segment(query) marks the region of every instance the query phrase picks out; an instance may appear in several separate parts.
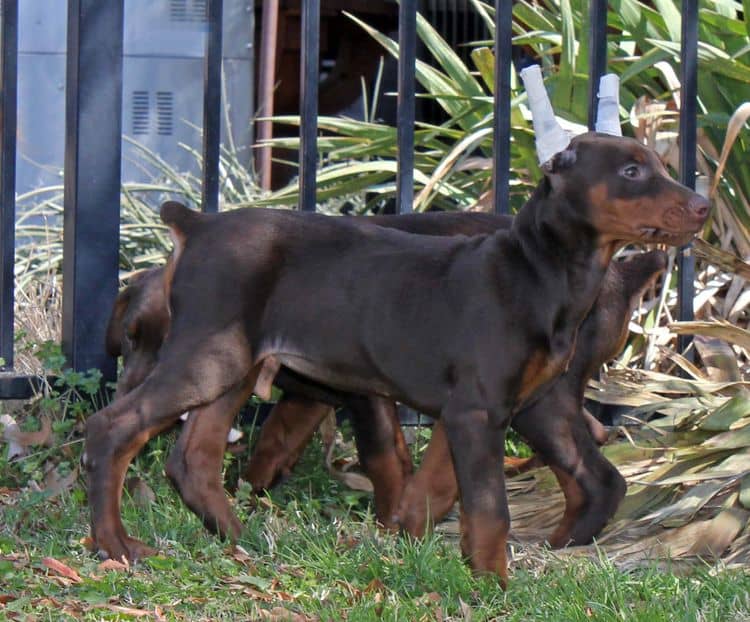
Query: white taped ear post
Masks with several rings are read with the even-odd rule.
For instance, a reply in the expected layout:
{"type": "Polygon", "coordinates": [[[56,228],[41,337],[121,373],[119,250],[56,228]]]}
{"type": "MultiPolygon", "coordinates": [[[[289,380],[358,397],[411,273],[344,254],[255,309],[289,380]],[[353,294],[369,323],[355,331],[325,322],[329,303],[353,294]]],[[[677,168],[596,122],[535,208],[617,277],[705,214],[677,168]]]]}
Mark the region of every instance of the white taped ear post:
{"type": "Polygon", "coordinates": [[[545,164],[557,153],[564,150],[570,144],[570,138],[557,121],[542,78],[540,65],[532,65],[523,69],[520,73],[528,98],[528,103],[531,113],[535,136],[535,141],[539,165],[545,164]]]}
{"type": "Polygon", "coordinates": [[[599,83],[597,113],[595,125],[595,131],[601,133],[617,136],[622,136],[622,133],[619,116],[619,77],[615,74],[610,73],[602,76],[599,83]]]}

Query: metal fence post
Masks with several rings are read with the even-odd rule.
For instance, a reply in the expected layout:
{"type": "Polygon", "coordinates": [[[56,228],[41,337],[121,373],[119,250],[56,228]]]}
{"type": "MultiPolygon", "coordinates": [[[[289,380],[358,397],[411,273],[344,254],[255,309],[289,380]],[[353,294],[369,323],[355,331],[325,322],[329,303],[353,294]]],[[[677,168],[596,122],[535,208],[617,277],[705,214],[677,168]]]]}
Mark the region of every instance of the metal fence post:
{"type": "Polygon", "coordinates": [[[493,170],[493,195],[494,211],[499,214],[507,214],[510,210],[509,183],[510,177],[510,149],[511,127],[510,120],[511,104],[510,73],[513,67],[512,60],[512,3],[505,0],[495,0],[495,55],[493,143],[494,147],[493,170]]]}
{"type": "Polygon", "coordinates": [[[589,13],[589,63],[588,124],[589,130],[594,131],[598,102],[598,88],[600,79],[606,71],[607,63],[607,0],[590,0],[589,13]]]}
{"type": "Polygon", "coordinates": [[[221,85],[222,63],[222,26],[223,0],[208,0],[207,11],[208,31],[207,35],[204,70],[203,129],[202,159],[203,169],[202,200],[202,212],[217,212],[219,199],[219,175],[221,120],[221,85]]]}
{"type": "Polygon", "coordinates": [[[300,164],[299,181],[301,210],[314,212],[316,208],[317,131],[320,25],[320,0],[304,0],[302,4],[301,69],[301,79],[300,104],[301,116],[300,139],[300,164]]]}
{"type": "Polygon", "coordinates": [[[15,238],[15,179],[17,80],[18,26],[18,0],[2,0],[0,75],[0,260],[2,264],[0,272],[0,356],[3,360],[0,369],[12,369],[14,354],[14,268],[15,238]]]}
{"type": "Polygon", "coordinates": [[[399,20],[398,41],[399,45],[398,68],[397,134],[397,185],[396,208],[397,213],[407,213],[413,211],[414,181],[413,177],[414,157],[415,92],[416,35],[417,7],[417,0],[399,0],[399,20]]]}
{"type": "Polygon", "coordinates": [[[63,350],[71,366],[78,371],[98,367],[107,379],[115,379],[115,360],[104,352],[104,344],[107,318],[117,293],[120,199],[123,22],[123,0],[69,0],[68,9],[64,210],[63,303],[62,334],[63,350]]]}
{"type": "MultiPolygon", "coordinates": [[[[696,150],[697,71],[698,67],[698,0],[683,0],[682,9],[680,69],[680,80],[681,84],[679,130],[680,143],[679,162],[679,181],[690,188],[695,188],[696,150]]],[[[678,316],[681,321],[688,321],[693,319],[695,261],[692,252],[692,245],[689,244],[678,250],[678,316]]],[[[680,335],[678,339],[678,349],[684,351],[692,341],[688,335],[680,335]]],[[[692,360],[692,349],[687,356],[692,360]]]]}

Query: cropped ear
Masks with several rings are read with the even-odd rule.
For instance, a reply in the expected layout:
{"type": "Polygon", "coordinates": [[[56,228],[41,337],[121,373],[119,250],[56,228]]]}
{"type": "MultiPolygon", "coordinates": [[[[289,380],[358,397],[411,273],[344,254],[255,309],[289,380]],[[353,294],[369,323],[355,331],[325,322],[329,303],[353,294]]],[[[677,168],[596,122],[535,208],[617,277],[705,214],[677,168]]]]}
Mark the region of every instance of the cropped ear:
{"type": "Polygon", "coordinates": [[[557,153],[550,159],[541,166],[542,171],[547,175],[555,175],[561,173],[570,168],[575,164],[577,157],[575,149],[573,147],[569,147],[557,153]]]}

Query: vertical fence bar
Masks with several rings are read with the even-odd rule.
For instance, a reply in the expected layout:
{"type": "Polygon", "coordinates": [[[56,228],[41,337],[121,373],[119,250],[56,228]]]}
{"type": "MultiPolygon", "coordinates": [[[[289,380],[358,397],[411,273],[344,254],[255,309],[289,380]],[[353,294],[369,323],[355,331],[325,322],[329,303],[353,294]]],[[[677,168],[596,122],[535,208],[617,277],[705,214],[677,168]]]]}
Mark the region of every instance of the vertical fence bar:
{"type": "MultiPolygon", "coordinates": [[[[683,0],[682,5],[680,82],[681,80],[679,131],[680,140],[679,165],[679,181],[691,188],[695,188],[697,126],[696,117],[697,110],[698,28],[698,0],[683,0]]],[[[680,321],[689,321],[693,319],[695,261],[692,252],[692,245],[688,245],[678,250],[678,313],[680,321]]],[[[691,342],[690,336],[678,336],[678,349],[683,352],[691,342]]],[[[687,355],[692,359],[692,351],[687,355]]]]}
{"type": "Polygon", "coordinates": [[[511,105],[510,73],[512,69],[512,3],[505,0],[495,0],[495,65],[494,88],[494,115],[493,138],[494,147],[493,194],[494,212],[508,214],[510,209],[509,191],[510,169],[510,138],[511,126],[510,121],[511,105]]]}
{"type": "Polygon", "coordinates": [[[299,175],[300,197],[300,210],[314,212],[316,208],[317,131],[320,28],[320,0],[304,0],[302,4],[301,63],[301,77],[300,104],[301,116],[300,139],[300,171],[299,175]]]}
{"type": "Polygon", "coordinates": [[[63,349],[69,365],[78,370],[99,368],[107,380],[114,379],[116,370],[114,359],[105,353],[104,347],[107,318],[117,293],[120,199],[123,23],[123,0],[68,0],[64,201],[63,299],[62,335],[63,349]]]}
{"type": "Polygon", "coordinates": [[[396,212],[401,213],[411,212],[413,207],[414,185],[413,173],[414,165],[414,142],[415,102],[416,30],[417,0],[399,0],[399,34],[397,125],[397,133],[398,151],[396,212]]]}
{"type": "MultiPolygon", "coordinates": [[[[268,118],[274,114],[274,88],[275,84],[279,10],[279,0],[264,0],[262,6],[261,45],[259,59],[258,114],[261,118],[257,123],[257,134],[258,142],[262,143],[272,138],[273,132],[273,124],[268,118]]],[[[260,186],[265,190],[270,190],[272,185],[272,151],[270,145],[258,148],[256,160],[260,186]]]]}
{"type": "MultiPolygon", "coordinates": [[[[594,130],[598,105],[598,87],[601,76],[605,73],[607,64],[607,39],[606,35],[607,19],[607,0],[589,0],[589,36],[588,40],[589,50],[588,118],[587,123],[590,131],[594,130]]],[[[613,425],[612,409],[599,402],[593,401],[587,401],[587,408],[601,421],[608,425],[613,425]]],[[[595,377],[598,377],[598,370],[595,377]]]]}
{"type": "Polygon", "coordinates": [[[13,365],[14,347],[14,261],[15,239],[15,173],[16,139],[17,75],[18,29],[18,0],[2,0],[0,55],[0,260],[3,264],[0,268],[0,356],[3,360],[0,369],[11,369],[13,365]]]}
{"type": "Polygon", "coordinates": [[[208,29],[204,66],[203,132],[202,159],[203,165],[202,212],[217,212],[219,196],[219,174],[221,115],[222,34],[223,0],[207,0],[207,15],[208,29]]]}
{"type": "Polygon", "coordinates": [[[607,0],[590,0],[589,11],[589,88],[588,97],[589,101],[588,114],[588,128],[593,131],[595,125],[598,100],[597,96],[600,77],[605,74],[607,63],[607,0]]]}
{"type": "MultiPolygon", "coordinates": [[[[413,211],[414,184],[414,133],[416,113],[416,65],[417,43],[416,25],[417,21],[417,0],[399,0],[399,18],[398,41],[399,47],[397,89],[397,168],[396,213],[409,213],[413,211]]],[[[418,412],[404,405],[399,405],[398,413],[401,423],[405,425],[418,425],[424,420],[418,412]]],[[[441,5],[435,2],[434,11],[435,18],[448,19],[448,3],[441,5]]]]}

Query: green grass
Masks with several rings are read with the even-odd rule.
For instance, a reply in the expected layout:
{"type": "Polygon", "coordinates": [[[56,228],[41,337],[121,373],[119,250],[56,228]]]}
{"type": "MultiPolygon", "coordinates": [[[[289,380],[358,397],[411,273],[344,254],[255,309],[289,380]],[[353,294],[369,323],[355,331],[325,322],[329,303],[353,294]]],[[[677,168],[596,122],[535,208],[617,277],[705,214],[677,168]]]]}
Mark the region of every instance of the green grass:
{"type": "MultiPolygon", "coordinates": [[[[508,592],[502,592],[492,579],[472,577],[453,543],[436,534],[420,542],[378,532],[373,523],[367,496],[347,490],[329,477],[323,468],[320,444],[310,446],[292,479],[256,503],[240,488],[237,509],[246,528],[240,543],[247,555],[235,551],[205,532],[197,519],[182,506],[160,472],[170,440],[156,439],[132,468],[153,488],[157,500],[144,509],[125,499],[124,520],[134,535],[161,549],[163,553],[126,571],[105,571],[82,543],[89,530],[83,483],[55,499],[45,499],[43,493],[10,489],[0,490],[0,619],[37,620],[177,619],[182,620],[308,619],[337,620],[479,620],[610,621],[721,621],[750,619],[750,575],[701,567],[687,574],[654,568],[623,573],[606,559],[563,561],[541,550],[530,564],[527,559],[514,567],[508,592]],[[75,582],[61,578],[42,564],[44,557],[53,557],[76,571],[82,580],[75,582]]],[[[5,464],[4,470],[19,468],[5,464]]]]}

